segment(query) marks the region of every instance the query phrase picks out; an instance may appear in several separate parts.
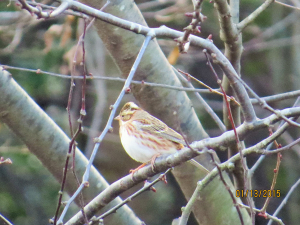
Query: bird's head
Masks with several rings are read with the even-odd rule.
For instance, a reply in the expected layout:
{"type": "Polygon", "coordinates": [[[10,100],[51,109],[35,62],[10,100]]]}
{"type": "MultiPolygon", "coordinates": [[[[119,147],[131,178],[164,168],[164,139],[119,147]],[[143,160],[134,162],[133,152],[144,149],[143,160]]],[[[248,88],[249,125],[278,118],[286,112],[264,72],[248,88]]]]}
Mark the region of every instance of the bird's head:
{"type": "Polygon", "coordinates": [[[139,110],[141,110],[141,108],[139,108],[136,104],[132,102],[129,102],[125,104],[121,110],[118,116],[113,119],[125,122],[131,119],[134,114],[139,110]]]}

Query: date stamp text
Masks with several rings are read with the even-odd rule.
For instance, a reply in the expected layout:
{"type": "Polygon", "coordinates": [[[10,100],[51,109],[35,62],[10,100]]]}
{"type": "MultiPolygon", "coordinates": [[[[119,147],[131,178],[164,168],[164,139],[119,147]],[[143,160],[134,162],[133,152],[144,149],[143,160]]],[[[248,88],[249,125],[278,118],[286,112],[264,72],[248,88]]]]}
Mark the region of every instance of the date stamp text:
{"type": "Polygon", "coordinates": [[[276,189],[278,190],[236,190],[236,197],[254,197],[256,198],[261,197],[266,198],[275,197],[279,198],[281,195],[280,190],[276,189]]]}

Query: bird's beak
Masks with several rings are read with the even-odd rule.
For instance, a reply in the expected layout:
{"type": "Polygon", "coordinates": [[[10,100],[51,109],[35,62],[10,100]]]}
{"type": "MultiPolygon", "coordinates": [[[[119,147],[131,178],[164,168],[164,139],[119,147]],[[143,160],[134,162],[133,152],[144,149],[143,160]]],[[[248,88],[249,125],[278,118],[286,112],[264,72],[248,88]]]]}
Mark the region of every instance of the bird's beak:
{"type": "Polygon", "coordinates": [[[118,115],[118,116],[113,119],[115,120],[120,120],[120,115],[118,115]]]}

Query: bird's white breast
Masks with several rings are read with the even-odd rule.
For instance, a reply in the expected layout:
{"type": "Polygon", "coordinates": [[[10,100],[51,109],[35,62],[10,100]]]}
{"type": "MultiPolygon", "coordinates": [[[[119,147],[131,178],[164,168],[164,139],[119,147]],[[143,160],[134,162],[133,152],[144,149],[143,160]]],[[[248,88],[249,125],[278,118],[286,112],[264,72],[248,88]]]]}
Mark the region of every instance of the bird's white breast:
{"type": "Polygon", "coordinates": [[[148,147],[142,144],[142,140],[141,139],[136,137],[133,135],[129,135],[127,129],[126,131],[125,126],[123,126],[119,129],[122,129],[121,134],[122,132],[121,138],[121,142],[125,150],[130,157],[136,161],[143,163],[148,163],[151,159],[154,156],[158,154],[158,153],[155,149],[151,148],[148,147]]]}

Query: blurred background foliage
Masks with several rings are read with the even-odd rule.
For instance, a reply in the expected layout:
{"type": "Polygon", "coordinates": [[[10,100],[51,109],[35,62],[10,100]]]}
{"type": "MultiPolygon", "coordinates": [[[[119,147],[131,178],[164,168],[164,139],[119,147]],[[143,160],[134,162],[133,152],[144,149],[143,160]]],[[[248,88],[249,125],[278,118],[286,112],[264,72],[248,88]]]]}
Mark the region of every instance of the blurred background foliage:
{"type": "MultiPolygon", "coordinates": [[[[83,20],[70,16],[62,15],[55,19],[37,20],[24,10],[20,10],[15,1],[0,1],[0,58],[0,64],[31,69],[38,69],[55,73],[79,75],[83,73],[79,64],[81,49],[78,55],[76,69],[72,69],[72,63],[78,39],[83,29],[83,20]]],[[[242,60],[242,77],[261,97],[299,89],[300,33],[299,11],[277,4],[273,4],[243,31],[244,50],[242,60]]],[[[59,184],[37,159],[4,125],[0,123],[0,156],[12,159],[13,165],[0,165],[0,212],[15,224],[47,224],[49,219],[54,215],[58,196],[59,184]]],[[[70,80],[21,70],[9,70],[13,77],[65,132],[69,135],[68,116],[66,110],[70,85],[70,80]]],[[[186,204],[184,199],[173,177],[169,175],[167,185],[160,183],[156,185],[157,193],[149,192],[144,193],[129,204],[139,217],[148,224],[171,224],[172,219],[180,216],[180,208],[186,204]]],[[[115,100],[122,87],[122,82],[90,80],[87,83],[87,115],[84,120],[85,131],[78,138],[79,148],[89,156],[92,146],[92,140],[103,128],[109,112],[108,108],[115,100]]],[[[184,0],[144,1],[138,0],[137,2],[150,28],[165,25],[181,31],[191,21],[183,14],[192,11],[191,1],[184,0]]],[[[108,181],[112,182],[127,174],[130,168],[134,168],[139,165],[127,156],[120,143],[118,135],[118,125],[114,122],[114,132],[107,135],[98,154],[94,164],[108,181]]],[[[272,199],[268,209],[272,214],[291,186],[299,177],[299,165],[300,148],[296,145],[293,150],[284,154],[277,182],[276,189],[280,189],[281,197],[272,199]]],[[[175,67],[187,72],[214,88],[218,87],[207,65],[201,49],[191,47],[188,53],[178,57],[175,67]]],[[[202,24],[200,37],[205,38],[212,33],[214,43],[222,50],[225,44],[219,39],[219,27],[217,15],[212,3],[205,1],[203,5],[203,14],[209,18],[202,24]]],[[[254,175],[253,189],[269,189],[272,181],[276,160],[274,155],[265,159],[254,175]]],[[[300,224],[299,192],[297,190],[279,215],[286,224],[300,224]]],[[[101,67],[100,76],[122,77],[103,45],[99,45],[95,51],[102,52],[102,58],[96,59],[101,67]]],[[[214,122],[194,97],[192,93],[188,93],[193,103],[200,120],[211,137],[221,134],[214,122]]],[[[71,114],[75,125],[79,114],[80,105],[81,81],[76,79],[71,114]]],[[[244,18],[256,9],[262,2],[258,0],[241,0],[240,19],[244,18]]],[[[213,94],[203,94],[203,96],[220,117],[222,117],[222,98],[213,94]]],[[[166,57],[171,55],[176,45],[175,41],[162,39],[158,41],[166,57]]],[[[268,136],[268,130],[262,130],[247,138],[246,145],[250,146],[268,136]]],[[[299,133],[291,127],[279,142],[285,145],[299,133]]],[[[294,99],[271,104],[277,109],[292,106],[294,99]]],[[[256,106],[257,115],[262,118],[270,114],[256,106]]],[[[256,197],[255,201],[257,208],[262,207],[265,199],[256,197]]],[[[249,166],[253,165],[258,156],[253,155],[248,158],[249,166]]],[[[120,196],[124,198],[142,186],[140,185],[120,196]]],[[[135,101],[129,93],[122,102],[135,101]]],[[[49,0],[45,0],[41,3],[55,6],[59,5],[49,0]]],[[[267,224],[263,218],[257,218],[257,224],[267,224]]],[[[221,160],[226,159],[228,153],[220,153],[221,160]]],[[[79,209],[73,206],[70,215],[79,209]]],[[[195,220],[191,218],[188,224],[195,224],[195,220]]],[[[87,49],[87,55],[95,54],[87,49]]],[[[195,87],[202,88],[195,82],[195,87]]]]}

